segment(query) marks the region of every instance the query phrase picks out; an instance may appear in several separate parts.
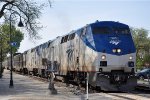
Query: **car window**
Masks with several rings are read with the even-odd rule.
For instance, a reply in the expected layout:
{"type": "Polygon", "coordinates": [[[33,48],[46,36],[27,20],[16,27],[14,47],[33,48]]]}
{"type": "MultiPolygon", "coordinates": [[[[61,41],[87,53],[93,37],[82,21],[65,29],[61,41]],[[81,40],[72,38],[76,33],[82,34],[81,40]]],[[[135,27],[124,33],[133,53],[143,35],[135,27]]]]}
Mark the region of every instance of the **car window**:
{"type": "Polygon", "coordinates": [[[150,73],[150,68],[148,72],[150,73]]]}

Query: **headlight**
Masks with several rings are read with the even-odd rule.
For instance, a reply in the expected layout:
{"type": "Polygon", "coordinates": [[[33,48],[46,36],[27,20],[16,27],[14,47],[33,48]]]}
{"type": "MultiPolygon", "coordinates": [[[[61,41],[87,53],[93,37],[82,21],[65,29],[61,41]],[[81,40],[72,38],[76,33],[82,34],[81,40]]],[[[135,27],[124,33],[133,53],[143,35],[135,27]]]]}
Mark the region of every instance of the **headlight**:
{"type": "Polygon", "coordinates": [[[120,53],[121,51],[121,49],[117,49],[117,52],[120,53]]]}
{"type": "Polygon", "coordinates": [[[115,53],[116,53],[116,49],[113,49],[112,52],[115,53]]]}
{"type": "Polygon", "coordinates": [[[131,56],[130,55],[129,60],[132,60],[133,58],[133,56],[131,56]]]}
{"type": "Polygon", "coordinates": [[[105,54],[104,56],[103,54],[101,57],[102,60],[105,60],[106,58],[105,54]]]}
{"type": "Polygon", "coordinates": [[[99,72],[102,72],[102,68],[99,68],[99,72]]]}

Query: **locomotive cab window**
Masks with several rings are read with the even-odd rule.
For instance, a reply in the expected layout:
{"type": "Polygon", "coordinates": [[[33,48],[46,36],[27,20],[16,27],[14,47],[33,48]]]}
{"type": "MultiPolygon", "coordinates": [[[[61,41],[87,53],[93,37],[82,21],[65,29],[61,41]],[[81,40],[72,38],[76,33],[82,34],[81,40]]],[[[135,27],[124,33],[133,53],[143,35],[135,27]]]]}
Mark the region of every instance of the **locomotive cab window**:
{"type": "Polygon", "coordinates": [[[119,34],[129,34],[130,32],[129,28],[117,27],[113,27],[113,29],[114,33],[119,34]]]}
{"type": "Polygon", "coordinates": [[[110,32],[110,28],[109,27],[101,26],[102,27],[98,26],[100,27],[93,27],[92,31],[94,35],[95,34],[109,34],[110,32]]]}

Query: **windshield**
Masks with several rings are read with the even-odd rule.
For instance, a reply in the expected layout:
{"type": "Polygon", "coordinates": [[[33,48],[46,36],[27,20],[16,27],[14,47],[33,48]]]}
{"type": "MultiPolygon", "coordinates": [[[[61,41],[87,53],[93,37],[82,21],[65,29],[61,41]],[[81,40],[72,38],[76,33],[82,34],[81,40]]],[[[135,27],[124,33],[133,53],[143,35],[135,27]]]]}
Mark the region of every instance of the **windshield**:
{"type": "Polygon", "coordinates": [[[144,69],[140,72],[146,72],[150,69],[144,69]]]}
{"type": "Polygon", "coordinates": [[[129,34],[130,32],[129,28],[124,27],[126,28],[122,27],[113,27],[113,29],[114,33],[119,34],[129,34]]]}
{"type": "Polygon", "coordinates": [[[108,27],[102,26],[98,26],[100,27],[93,27],[92,31],[93,33],[94,34],[106,34],[110,33],[110,28],[108,27]]]}

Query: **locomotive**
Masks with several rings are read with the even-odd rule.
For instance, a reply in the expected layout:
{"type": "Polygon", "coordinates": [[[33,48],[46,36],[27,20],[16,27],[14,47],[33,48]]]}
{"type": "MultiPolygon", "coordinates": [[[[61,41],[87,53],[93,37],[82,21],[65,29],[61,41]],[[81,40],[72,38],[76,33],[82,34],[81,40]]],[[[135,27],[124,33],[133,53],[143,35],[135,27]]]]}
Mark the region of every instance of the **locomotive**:
{"type": "Polygon", "coordinates": [[[73,31],[63,36],[60,36],[53,40],[51,40],[36,47],[26,51],[23,53],[16,56],[14,60],[15,67],[14,69],[21,72],[25,74],[31,74],[40,76],[44,77],[47,76],[47,71],[54,72],[56,76],[62,77],[62,79],[69,81],[73,80],[81,82],[86,80],[87,73],[89,73],[89,84],[94,87],[104,90],[112,90],[112,91],[133,89],[137,85],[137,81],[135,75],[136,51],[130,30],[128,25],[119,22],[109,21],[97,21],[94,23],[88,24],[80,29],[73,31]],[[18,60],[17,57],[21,57],[18,60]]]}

